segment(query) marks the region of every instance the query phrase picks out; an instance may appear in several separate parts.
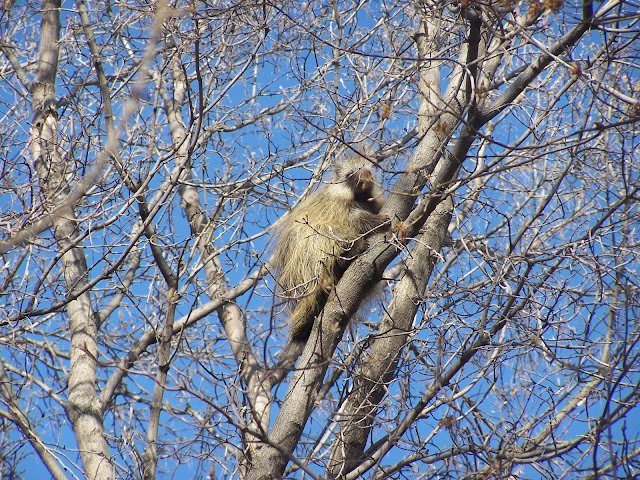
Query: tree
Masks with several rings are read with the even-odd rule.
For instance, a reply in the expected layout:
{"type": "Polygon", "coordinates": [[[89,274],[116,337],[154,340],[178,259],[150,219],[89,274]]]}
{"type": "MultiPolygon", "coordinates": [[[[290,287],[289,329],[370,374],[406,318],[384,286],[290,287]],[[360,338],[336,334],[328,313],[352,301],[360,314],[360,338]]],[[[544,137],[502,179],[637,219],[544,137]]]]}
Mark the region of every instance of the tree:
{"type": "Polygon", "coordinates": [[[633,478],[640,472],[640,430],[635,421],[640,393],[639,158],[640,82],[638,3],[613,0],[598,4],[560,1],[346,2],[315,3],[229,2],[14,2],[7,0],[1,10],[0,146],[4,157],[0,196],[2,237],[0,375],[2,475],[17,479],[45,472],[53,478],[338,478],[633,478]],[[333,160],[358,153],[367,156],[387,197],[382,213],[390,217],[391,230],[371,236],[368,248],[335,284],[303,350],[288,342],[287,303],[271,276],[272,224],[318,186],[333,160]],[[381,291],[372,302],[362,305],[371,290],[381,291]]]}

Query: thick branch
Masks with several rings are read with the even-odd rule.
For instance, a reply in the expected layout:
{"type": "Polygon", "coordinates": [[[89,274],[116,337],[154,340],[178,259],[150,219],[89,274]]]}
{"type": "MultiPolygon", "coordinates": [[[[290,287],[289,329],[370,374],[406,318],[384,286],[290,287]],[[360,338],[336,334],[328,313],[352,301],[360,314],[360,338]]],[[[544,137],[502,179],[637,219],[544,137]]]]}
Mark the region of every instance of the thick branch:
{"type": "Polygon", "coordinates": [[[386,315],[381,322],[378,334],[363,366],[355,375],[353,387],[338,419],[343,422],[332,447],[332,452],[328,469],[331,475],[338,477],[345,474],[362,463],[362,455],[381,400],[387,392],[387,386],[396,375],[397,366],[411,329],[412,323],[422,299],[428,282],[447,234],[453,204],[451,199],[444,199],[429,218],[425,226],[414,245],[410,259],[406,265],[406,272],[394,290],[394,297],[386,315]]]}
{"type": "MultiPolygon", "coordinates": [[[[87,478],[107,479],[113,478],[114,474],[95,388],[98,351],[97,344],[98,325],[92,308],[89,293],[85,292],[67,304],[71,338],[70,355],[71,362],[68,386],[69,395],[66,410],[75,434],[87,478]]],[[[42,2],[41,47],[37,73],[31,89],[34,118],[31,130],[31,144],[35,167],[39,177],[44,197],[51,206],[64,202],[70,189],[67,180],[67,167],[58,148],[57,115],[55,93],[55,81],[57,72],[58,42],[60,31],[60,0],[46,0],[42,2]]],[[[66,288],[69,293],[82,289],[88,278],[88,270],[83,248],[74,244],[78,233],[74,204],[67,204],[60,216],[53,217],[54,235],[62,254],[62,261],[66,288]]]]}

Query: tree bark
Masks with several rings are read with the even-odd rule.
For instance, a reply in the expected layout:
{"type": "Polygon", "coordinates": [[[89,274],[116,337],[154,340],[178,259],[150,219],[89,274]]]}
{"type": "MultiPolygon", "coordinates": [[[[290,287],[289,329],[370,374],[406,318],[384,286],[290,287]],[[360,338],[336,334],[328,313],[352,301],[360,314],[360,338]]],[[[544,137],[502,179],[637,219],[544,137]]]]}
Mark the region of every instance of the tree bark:
{"type": "MultiPolygon", "coordinates": [[[[31,87],[33,115],[33,123],[30,131],[32,154],[45,202],[49,209],[58,208],[52,219],[55,238],[62,256],[62,265],[67,293],[73,297],[87,283],[88,271],[83,248],[77,242],[78,233],[75,206],[68,199],[70,188],[66,178],[70,171],[58,148],[57,115],[55,88],[59,52],[57,44],[60,33],[60,0],[44,0],[42,4],[41,45],[36,77],[31,87]]],[[[98,353],[98,325],[92,307],[89,292],[83,292],[67,304],[70,338],[70,367],[66,410],[75,434],[86,477],[91,479],[102,480],[114,478],[114,470],[111,462],[108,445],[105,439],[101,406],[96,393],[96,373],[98,353]]]]}

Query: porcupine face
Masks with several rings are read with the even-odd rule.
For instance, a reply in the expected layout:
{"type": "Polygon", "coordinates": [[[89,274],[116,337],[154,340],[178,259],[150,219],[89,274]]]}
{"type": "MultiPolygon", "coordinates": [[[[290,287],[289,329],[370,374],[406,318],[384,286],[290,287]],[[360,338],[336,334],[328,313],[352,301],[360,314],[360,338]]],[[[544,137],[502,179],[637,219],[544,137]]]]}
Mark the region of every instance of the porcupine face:
{"type": "MultiPolygon", "coordinates": [[[[362,168],[348,176],[346,182],[353,194],[354,200],[364,208],[373,211],[376,207],[374,201],[374,194],[375,184],[371,173],[368,169],[362,168]]],[[[373,213],[377,213],[378,210],[373,213]]]]}
{"type": "Polygon", "coordinates": [[[357,156],[346,160],[341,164],[337,164],[334,171],[334,183],[328,188],[335,187],[335,195],[342,197],[345,201],[350,202],[351,209],[360,208],[372,213],[378,213],[382,207],[383,199],[382,192],[376,184],[370,169],[372,164],[363,157],[357,156]]]}

